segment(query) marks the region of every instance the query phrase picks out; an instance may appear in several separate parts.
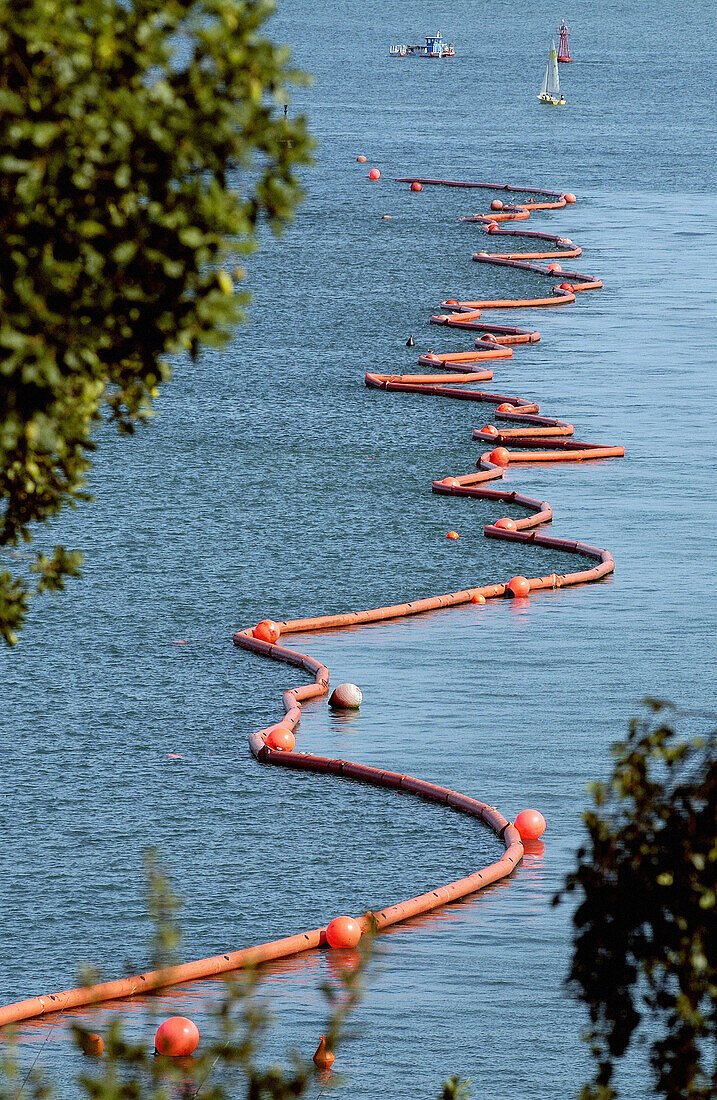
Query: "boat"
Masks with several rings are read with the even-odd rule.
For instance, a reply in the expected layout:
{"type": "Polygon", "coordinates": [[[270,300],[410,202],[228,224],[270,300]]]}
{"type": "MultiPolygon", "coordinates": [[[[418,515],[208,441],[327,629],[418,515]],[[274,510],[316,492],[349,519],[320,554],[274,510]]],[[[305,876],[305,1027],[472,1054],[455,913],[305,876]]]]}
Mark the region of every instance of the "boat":
{"type": "Polygon", "coordinates": [[[549,57],[540,91],[538,97],[541,103],[554,106],[565,105],[565,98],[560,92],[557,62],[557,54],[554,39],[552,39],[549,57]]]}
{"type": "Polygon", "coordinates": [[[564,21],[562,21],[558,31],[560,37],[557,58],[558,63],[567,63],[572,62],[572,58],[570,54],[567,40],[570,32],[564,21]]]}
{"type": "Polygon", "coordinates": [[[455,49],[453,43],[445,43],[440,31],[435,35],[426,37],[426,45],[393,45],[389,47],[389,56],[398,57],[455,58],[455,49]]]}

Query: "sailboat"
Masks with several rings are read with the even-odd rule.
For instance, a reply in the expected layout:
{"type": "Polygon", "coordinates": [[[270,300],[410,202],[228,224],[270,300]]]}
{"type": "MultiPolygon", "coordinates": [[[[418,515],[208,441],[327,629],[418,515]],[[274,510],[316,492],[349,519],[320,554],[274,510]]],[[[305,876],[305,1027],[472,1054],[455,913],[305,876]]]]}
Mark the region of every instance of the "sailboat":
{"type": "Polygon", "coordinates": [[[554,39],[552,39],[549,57],[540,91],[538,97],[541,103],[557,106],[558,105],[565,105],[565,98],[560,92],[557,59],[557,54],[554,39]]]}

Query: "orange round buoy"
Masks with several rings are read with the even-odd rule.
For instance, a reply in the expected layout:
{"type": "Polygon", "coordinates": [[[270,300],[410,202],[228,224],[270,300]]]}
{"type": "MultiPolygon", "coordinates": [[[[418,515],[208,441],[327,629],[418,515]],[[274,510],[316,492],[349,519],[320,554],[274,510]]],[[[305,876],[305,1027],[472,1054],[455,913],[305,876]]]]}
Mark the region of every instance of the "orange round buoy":
{"type": "Polygon", "coordinates": [[[88,1032],[80,1032],[78,1040],[82,1053],[87,1056],[99,1056],[103,1053],[104,1047],[104,1040],[99,1034],[88,1032]]]}
{"type": "Polygon", "coordinates": [[[372,180],[376,180],[380,179],[381,175],[380,170],[374,168],[369,171],[369,178],[372,180]]]}
{"type": "Polygon", "coordinates": [[[576,196],[571,193],[566,193],[564,196],[566,203],[571,204],[576,203],[576,196]]]}
{"type": "Polygon", "coordinates": [[[503,209],[503,205],[502,201],[498,199],[493,199],[490,205],[491,210],[499,211],[503,209]]]}
{"type": "Polygon", "coordinates": [[[364,155],[360,155],[356,158],[358,163],[367,163],[367,159],[364,155]]]}
{"type": "Polygon", "coordinates": [[[493,436],[497,436],[500,434],[498,429],[493,425],[489,424],[480,429],[481,433],[493,436]]]}
{"type": "Polygon", "coordinates": [[[357,921],[348,916],[340,916],[334,918],[326,928],[326,940],[331,948],[353,948],[358,945],[362,934],[360,926],[357,921]]]}
{"type": "Polygon", "coordinates": [[[567,282],[560,284],[559,289],[569,292],[574,292],[574,286],[570,283],[567,282]]]}
{"type": "Polygon", "coordinates": [[[329,700],[329,706],[335,709],[357,709],[361,706],[362,700],[362,693],[359,687],[350,683],[344,683],[335,688],[329,700]]]}
{"type": "Polygon", "coordinates": [[[422,184],[417,181],[413,181],[410,186],[410,190],[414,192],[418,192],[422,191],[422,184]]]}
{"type": "Polygon", "coordinates": [[[313,1060],[318,1069],[324,1072],[330,1070],[335,1060],[335,1055],[327,1048],[325,1035],[321,1035],[317,1049],[313,1056],[313,1060]]]}
{"type": "Polygon", "coordinates": [[[200,1037],[199,1030],[192,1020],[181,1016],[175,1016],[167,1019],[158,1027],[155,1037],[155,1051],[159,1054],[174,1057],[180,1057],[190,1055],[194,1052],[199,1042],[200,1037]]]}
{"type": "Polygon", "coordinates": [[[263,620],[253,628],[252,633],[254,638],[273,644],[279,639],[281,632],[279,625],[275,621],[268,619],[263,620]]]}
{"type": "Polygon", "coordinates": [[[508,467],[510,460],[510,453],[505,447],[497,447],[488,456],[490,461],[494,464],[499,466],[508,467]]]}
{"type": "Polygon", "coordinates": [[[460,487],[460,482],[457,478],[453,477],[447,477],[442,480],[441,484],[452,487],[460,487]]]}
{"type": "Polygon", "coordinates": [[[512,578],[505,589],[514,597],[519,598],[527,597],[530,593],[530,583],[527,578],[519,575],[512,578]]]}
{"type": "Polygon", "coordinates": [[[507,517],[503,517],[495,522],[494,526],[500,529],[511,531],[516,531],[517,527],[516,522],[507,517]]]}
{"type": "Polygon", "coordinates": [[[556,273],[560,273],[564,270],[561,265],[557,263],[552,263],[548,265],[548,272],[552,274],[556,273]]]}
{"type": "Polygon", "coordinates": [[[500,228],[499,224],[495,222],[490,222],[487,227],[488,232],[491,233],[499,232],[500,228]]]}
{"type": "Polygon", "coordinates": [[[271,729],[266,738],[265,743],[269,748],[281,751],[293,751],[295,744],[295,737],[292,731],[288,727],[277,725],[271,729]]]}
{"type": "Polygon", "coordinates": [[[446,538],[451,540],[455,540],[459,539],[460,535],[457,531],[452,530],[447,532],[446,538]]]}
{"type": "Polygon", "coordinates": [[[520,835],[522,840],[527,840],[531,841],[540,839],[546,828],[546,822],[544,817],[539,811],[532,809],[525,809],[518,814],[515,820],[514,824],[520,835]]]}
{"type": "Polygon", "coordinates": [[[458,306],[459,304],[458,300],[453,299],[449,299],[445,301],[445,305],[450,306],[458,306]]]}
{"type": "Polygon", "coordinates": [[[471,603],[481,604],[485,604],[486,601],[484,596],[481,594],[474,594],[471,599],[471,603]]]}
{"type": "Polygon", "coordinates": [[[489,333],[485,333],[480,335],[480,340],[485,341],[495,344],[499,343],[496,338],[493,334],[489,333]]]}
{"type": "Polygon", "coordinates": [[[513,405],[509,403],[503,402],[496,407],[496,412],[505,413],[512,412],[516,411],[513,405]]]}

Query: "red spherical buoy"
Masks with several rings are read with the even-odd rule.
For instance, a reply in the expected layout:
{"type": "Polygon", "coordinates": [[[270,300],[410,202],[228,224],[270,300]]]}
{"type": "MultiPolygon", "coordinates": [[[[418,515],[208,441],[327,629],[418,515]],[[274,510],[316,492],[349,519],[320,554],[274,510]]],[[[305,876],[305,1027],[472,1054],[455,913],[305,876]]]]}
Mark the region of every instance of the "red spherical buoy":
{"type": "Polygon", "coordinates": [[[174,1057],[180,1057],[190,1055],[194,1052],[199,1042],[200,1036],[198,1028],[190,1019],[180,1016],[175,1016],[167,1019],[158,1027],[155,1037],[155,1049],[158,1054],[174,1057]]]}
{"type": "Polygon", "coordinates": [[[517,526],[514,520],[507,517],[503,517],[495,522],[494,526],[502,530],[515,531],[517,530],[517,526]]]}
{"type": "Polygon", "coordinates": [[[498,211],[503,209],[503,202],[498,199],[493,199],[490,205],[491,210],[498,211]]]}
{"type": "Polygon", "coordinates": [[[452,299],[448,299],[450,300],[446,300],[443,304],[447,306],[458,306],[459,304],[458,300],[452,299]]]}
{"type": "Polygon", "coordinates": [[[497,344],[498,342],[496,338],[493,334],[489,333],[484,333],[478,338],[480,341],[487,342],[494,344],[497,344]]]}
{"type": "Polygon", "coordinates": [[[253,628],[252,634],[254,638],[273,644],[279,639],[281,632],[280,626],[272,620],[267,619],[262,621],[253,628]]]}
{"type": "Polygon", "coordinates": [[[478,592],[471,597],[471,602],[478,604],[485,604],[486,601],[484,596],[478,592]]]}
{"type": "Polygon", "coordinates": [[[362,934],[360,926],[356,920],[347,916],[340,916],[333,919],[326,928],[326,940],[331,948],[353,948],[358,945],[362,934]]]}
{"type": "Polygon", "coordinates": [[[563,283],[558,286],[561,290],[572,293],[574,292],[574,288],[573,284],[566,282],[563,283]]]}
{"type": "Polygon", "coordinates": [[[361,155],[356,158],[358,163],[365,163],[367,162],[367,158],[365,156],[361,155]]]}
{"type": "Polygon", "coordinates": [[[495,222],[488,223],[487,230],[490,233],[500,232],[500,228],[499,224],[495,222]]]}
{"type": "Polygon", "coordinates": [[[318,1069],[323,1072],[328,1072],[331,1068],[335,1060],[335,1055],[327,1046],[326,1035],[321,1035],[317,1049],[313,1056],[313,1060],[318,1069]]]}
{"type": "Polygon", "coordinates": [[[564,197],[567,204],[574,204],[576,201],[576,196],[572,193],[565,193],[564,197]]]}
{"type": "Polygon", "coordinates": [[[496,407],[496,412],[505,413],[515,412],[515,407],[509,403],[503,402],[496,407]]]}
{"type": "Polygon", "coordinates": [[[529,581],[524,577],[519,575],[512,578],[506,587],[508,592],[515,598],[523,598],[528,596],[531,590],[529,581]]]}
{"type": "Polygon", "coordinates": [[[460,482],[457,478],[453,477],[447,477],[441,480],[441,484],[451,487],[460,487],[460,482]]]}
{"type": "Polygon", "coordinates": [[[557,263],[552,263],[548,265],[548,272],[551,274],[560,273],[564,270],[561,265],[557,263]]]}
{"type": "Polygon", "coordinates": [[[79,1034],[78,1040],[80,1048],[83,1054],[87,1056],[100,1056],[104,1050],[104,1040],[99,1034],[95,1033],[82,1031],[79,1034]]]}
{"type": "Polygon", "coordinates": [[[510,453],[505,447],[497,447],[488,456],[490,461],[495,465],[505,467],[509,466],[510,458],[510,453]]]}
{"type": "Polygon", "coordinates": [[[546,829],[546,822],[544,817],[539,811],[532,809],[525,809],[518,814],[515,820],[514,824],[520,835],[522,840],[534,841],[540,838],[546,829]]]}
{"type": "Polygon", "coordinates": [[[459,539],[460,535],[457,531],[452,530],[447,532],[446,537],[451,540],[455,540],[459,539]]]}
{"type": "Polygon", "coordinates": [[[361,706],[362,700],[362,693],[359,687],[350,683],[344,683],[335,688],[329,700],[329,706],[335,709],[357,709],[361,706]]]}
{"type": "Polygon", "coordinates": [[[490,424],[480,429],[481,433],[485,435],[493,436],[497,436],[500,434],[498,429],[494,425],[490,424]]]}
{"type": "Polygon", "coordinates": [[[295,746],[295,737],[291,729],[284,726],[279,725],[272,728],[266,737],[265,744],[271,749],[292,752],[295,746]]]}
{"type": "Polygon", "coordinates": [[[410,190],[414,192],[422,192],[422,184],[417,181],[413,181],[410,186],[410,190]]]}
{"type": "Polygon", "coordinates": [[[372,180],[376,180],[380,179],[381,175],[380,170],[374,168],[369,171],[369,178],[372,180]]]}

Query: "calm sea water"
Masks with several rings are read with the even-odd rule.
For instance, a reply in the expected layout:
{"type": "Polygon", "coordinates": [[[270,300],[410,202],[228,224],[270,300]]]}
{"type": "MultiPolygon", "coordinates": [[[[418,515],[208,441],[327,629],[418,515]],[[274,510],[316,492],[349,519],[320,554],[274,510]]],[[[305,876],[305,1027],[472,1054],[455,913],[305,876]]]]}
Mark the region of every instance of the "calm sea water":
{"type": "MultiPolygon", "coordinates": [[[[626,458],[582,467],[512,469],[507,484],[553,503],[555,532],[612,549],[615,576],[599,585],[308,639],[305,648],[365,691],[361,714],[348,721],[330,716],[324,703],[305,707],[300,747],[410,772],[493,802],[509,817],[528,804],[546,814],[545,852],[527,859],[512,881],[381,937],[367,995],[339,1057],[341,1098],[431,1097],[449,1072],[464,1074],[490,1100],[570,1096],[587,1068],[579,1037],[586,1018],[561,987],[569,956],[569,913],[548,904],[574,859],[588,782],[607,773],[610,749],[648,692],[694,708],[713,705],[714,576],[713,425],[714,95],[708,77],[713,48],[701,3],[576,4],[442,3],[285,1],[272,29],[316,80],[291,106],[307,112],[320,145],[305,204],[280,243],[270,239],[251,261],[252,317],[227,350],[178,364],[153,424],[131,443],[103,434],[92,481],[95,503],[65,518],[55,534],[86,552],[85,574],[60,598],[38,604],[15,652],[0,652],[3,819],[0,861],[0,1003],[74,985],[79,962],[92,962],[107,976],[146,968],[148,927],[142,892],[141,851],[157,844],[183,898],[184,958],[198,958],[318,925],[337,913],[376,908],[469,872],[501,850],[491,833],[443,809],[356,784],[259,768],[247,753],[246,735],[280,714],[280,690],[304,681],[298,673],[233,649],[231,632],[256,620],[361,608],[567,566],[560,555],[485,541],[482,526],[509,508],[432,496],[431,479],[472,470],[480,450],[470,430],[491,419],[478,405],[365,390],[364,370],[407,371],[426,347],[460,351],[472,345],[465,335],[430,329],[426,320],[442,298],[533,292],[551,282],[470,264],[482,231],[457,219],[486,209],[490,196],[433,189],[414,196],[392,178],[411,173],[573,189],[577,206],[533,217],[530,227],[568,234],[585,249],[576,269],[602,277],[606,287],[561,310],[500,314],[509,323],[538,325],[544,340],[495,366],[495,389],[530,398],[576,425],[576,438],[625,444],[626,458]],[[536,99],[551,34],[563,15],[572,27],[573,64],[560,69],[568,107],[542,109],[536,99]],[[435,33],[437,21],[459,56],[443,63],[388,59],[388,45],[435,33]],[[368,184],[370,166],[382,169],[381,183],[368,184]]],[[[319,953],[269,969],[264,986],[277,1017],[266,1056],[294,1046],[311,1054],[324,1016],[318,992],[331,960],[319,953]]],[[[76,1097],[77,1061],[62,1018],[21,1027],[21,1059],[47,1069],[62,1096],[76,1097]]],[[[211,1031],[206,1006],[218,993],[210,982],[161,998],[156,1011],[188,1012],[211,1031]]],[[[650,1096],[643,1066],[631,1062],[621,1075],[626,1098],[650,1096]]],[[[145,1005],[128,1008],[131,1034],[152,1034],[145,1005]]]]}

